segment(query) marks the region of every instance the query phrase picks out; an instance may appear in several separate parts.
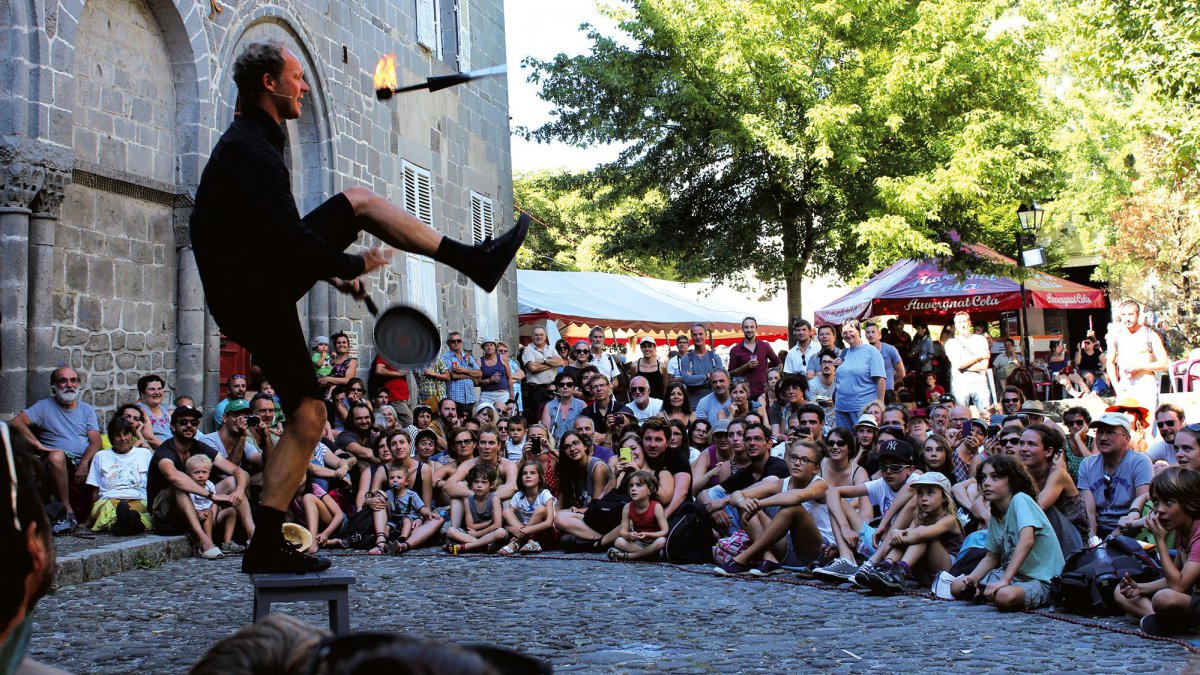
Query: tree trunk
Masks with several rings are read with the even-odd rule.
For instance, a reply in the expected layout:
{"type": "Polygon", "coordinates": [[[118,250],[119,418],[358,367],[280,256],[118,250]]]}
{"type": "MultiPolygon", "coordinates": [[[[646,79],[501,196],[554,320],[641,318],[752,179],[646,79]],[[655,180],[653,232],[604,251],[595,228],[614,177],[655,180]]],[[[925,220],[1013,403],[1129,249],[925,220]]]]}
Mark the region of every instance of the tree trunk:
{"type": "Polygon", "coordinates": [[[808,255],[796,259],[785,274],[785,283],[789,320],[789,332],[790,334],[790,323],[802,317],[802,284],[808,264],[808,255]]]}

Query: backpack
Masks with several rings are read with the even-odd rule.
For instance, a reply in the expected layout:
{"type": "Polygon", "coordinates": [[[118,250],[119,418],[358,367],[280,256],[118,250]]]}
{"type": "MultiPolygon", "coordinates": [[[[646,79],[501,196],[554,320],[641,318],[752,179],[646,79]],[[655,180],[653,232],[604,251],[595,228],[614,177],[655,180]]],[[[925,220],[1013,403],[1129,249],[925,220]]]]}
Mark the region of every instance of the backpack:
{"type": "Polygon", "coordinates": [[[373,518],[373,511],[369,508],[363,508],[350,517],[345,526],[345,539],[348,546],[353,549],[364,550],[370,549],[375,545],[376,539],[373,518]]]}
{"type": "Polygon", "coordinates": [[[1067,558],[1061,575],[1054,578],[1051,583],[1051,596],[1055,606],[1068,612],[1086,615],[1118,615],[1122,612],[1113,599],[1114,592],[1124,575],[1129,574],[1136,582],[1148,582],[1162,577],[1161,566],[1147,554],[1137,541],[1125,536],[1116,536],[1095,547],[1082,549],[1067,558]]]}
{"type": "Polygon", "coordinates": [[[715,543],[715,538],[713,534],[711,517],[705,509],[693,502],[684,502],[672,516],[662,556],[669,562],[679,564],[703,564],[712,562],[712,548],[715,543]]]}

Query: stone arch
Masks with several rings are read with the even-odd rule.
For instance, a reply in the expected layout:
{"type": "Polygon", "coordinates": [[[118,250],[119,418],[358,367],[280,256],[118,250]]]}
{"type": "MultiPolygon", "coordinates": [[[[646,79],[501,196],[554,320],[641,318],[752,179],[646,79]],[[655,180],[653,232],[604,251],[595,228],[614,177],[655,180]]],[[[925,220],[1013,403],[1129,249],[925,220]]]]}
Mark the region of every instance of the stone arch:
{"type": "MultiPolygon", "coordinates": [[[[201,5],[193,0],[141,0],[154,19],[167,47],[171,71],[175,84],[175,156],[172,184],[180,187],[183,191],[192,192],[198,183],[203,160],[211,146],[209,136],[203,130],[213,128],[211,106],[207,105],[202,93],[207,91],[208,76],[202,65],[211,53],[201,5]]],[[[84,0],[43,0],[57,5],[56,28],[52,37],[48,35],[48,65],[55,76],[48,127],[40,133],[52,143],[68,148],[73,147],[74,122],[70,113],[77,108],[75,83],[71,74],[76,73],[75,54],[79,36],[80,24],[86,5],[84,0]]]]}
{"type": "MultiPolygon", "coordinates": [[[[328,92],[328,79],[319,60],[313,57],[311,45],[316,44],[297,18],[284,13],[279,7],[246,5],[241,16],[234,16],[229,34],[237,37],[226,43],[218,59],[221,74],[212,98],[219,102],[217,116],[222,129],[232,122],[237,92],[230,73],[233,64],[244,45],[254,41],[271,39],[283,42],[303,64],[310,89],[301,119],[288,121],[284,126],[286,138],[285,158],[292,175],[292,186],[298,209],[303,215],[334,194],[335,186],[334,178],[335,136],[332,124],[331,98],[328,92]]],[[[302,321],[307,322],[312,335],[330,333],[330,290],[319,283],[300,305],[302,321]]]]}

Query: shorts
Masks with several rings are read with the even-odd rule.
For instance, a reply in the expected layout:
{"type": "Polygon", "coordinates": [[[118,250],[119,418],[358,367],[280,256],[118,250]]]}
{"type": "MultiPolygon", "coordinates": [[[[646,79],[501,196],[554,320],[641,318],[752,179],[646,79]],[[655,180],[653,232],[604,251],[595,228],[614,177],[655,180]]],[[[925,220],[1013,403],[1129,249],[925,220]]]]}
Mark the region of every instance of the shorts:
{"type": "Polygon", "coordinates": [[[875,554],[877,550],[874,539],[876,528],[869,523],[864,522],[858,533],[860,539],[857,552],[864,557],[871,557],[875,554]]]}
{"type": "MultiPolygon", "coordinates": [[[[262,288],[276,291],[266,298],[248,294],[236,298],[208,296],[209,308],[223,334],[250,352],[254,365],[259,366],[278,394],[282,411],[286,417],[291,417],[303,398],[323,399],[324,395],[312,365],[311,354],[295,304],[321,277],[314,270],[300,270],[293,278],[268,280],[262,288]]],[[[336,249],[342,252],[358,239],[359,232],[351,203],[344,194],[339,193],[319,206],[303,218],[305,225],[336,249]]]]}
{"type": "Polygon", "coordinates": [[[190,534],[190,524],[185,515],[177,507],[173,488],[168,487],[161,490],[156,497],[151,508],[151,518],[155,533],[164,535],[190,534]]]}
{"type": "MultiPolygon", "coordinates": [[[[1036,609],[1042,607],[1049,606],[1051,600],[1050,587],[1049,583],[1036,580],[1028,580],[1024,581],[1014,581],[1011,585],[1021,588],[1024,593],[1024,609],[1036,609]]],[[[1005,569],[998,568],[992,570],[980,580],[979,587],[984,589],[988,585],[996,582],[1004,575],[1005,569]]]]}

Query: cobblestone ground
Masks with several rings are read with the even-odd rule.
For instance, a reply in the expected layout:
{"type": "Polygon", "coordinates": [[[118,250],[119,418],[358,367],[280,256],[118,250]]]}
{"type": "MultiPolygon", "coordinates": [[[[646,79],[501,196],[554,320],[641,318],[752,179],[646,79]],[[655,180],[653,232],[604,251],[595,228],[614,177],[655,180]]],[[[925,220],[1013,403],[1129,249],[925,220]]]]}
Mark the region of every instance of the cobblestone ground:
{"type": "MultiPolygon", "coordinates": [[[[352,623],[359,629],[403,631],[436,638],[491,642],[517,647],[553,663],[559,672],[706,672],[918,671],[990,673],[1029,672],[1176,672],[1200,668],[1200,660],[1181,646],[1027,614],[1001,616],[990,608],[907,596],[884,598],[789,583],[780,575],[765,581],[724,579],[664,565],[606,563],[589,557],[512,559],[414,554],[401,558],[336,557],[335,566],[355,571],[359,584],[351,589],[352,623]]],[[[35,612],[33,656],[72,672],[169,673],[184,671],[209,645],[250,620],[252,603],[249,583],[237,570],[238,560],[207,561],[190,559],[65,588],[43,600],[35,612]]],[[[323,603],[280,606],[312,624],[324,624],[323,603]]]]}

